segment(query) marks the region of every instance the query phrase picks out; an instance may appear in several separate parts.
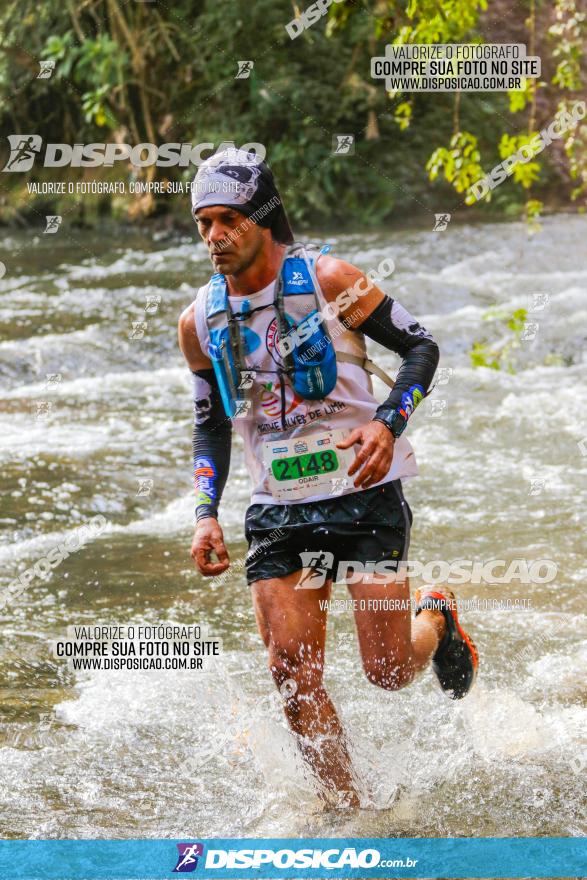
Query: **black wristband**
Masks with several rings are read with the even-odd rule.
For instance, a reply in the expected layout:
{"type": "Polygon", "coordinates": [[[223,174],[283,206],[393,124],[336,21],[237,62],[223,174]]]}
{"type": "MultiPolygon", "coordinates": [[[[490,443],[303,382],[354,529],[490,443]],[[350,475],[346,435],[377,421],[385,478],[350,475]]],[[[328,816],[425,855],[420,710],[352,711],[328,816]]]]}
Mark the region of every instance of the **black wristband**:
{"type": "Polygon", "coordinates": [[[396,409],[391,410],[384,403],[376,412],[373,421],[378,421],[385,425],[396,440],[405,429],[407,425],[407,419],[396,409]]]}
{"type": "Polygon", "coordinates": [[[202,520],[207,518],[211,518],[218,519],[217,510],[212,510],[211,508],[204,505],[198,505],[195,510],[196,516],[196,522],[200,522],[202,520]]]}

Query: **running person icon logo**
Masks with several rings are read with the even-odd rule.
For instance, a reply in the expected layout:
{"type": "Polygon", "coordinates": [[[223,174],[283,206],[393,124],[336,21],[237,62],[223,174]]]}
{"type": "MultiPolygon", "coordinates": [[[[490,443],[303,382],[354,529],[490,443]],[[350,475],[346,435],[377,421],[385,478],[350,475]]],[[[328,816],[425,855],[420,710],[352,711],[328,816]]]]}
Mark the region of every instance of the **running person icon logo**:
{"type": "Polygon", "coordinates": [[[354,155],[355,146],[354,135],[350,134],[334,134],[332,140],[332,155],[354,155]]]}
{"type": "Polygon", "coordinates": [[[451,213],[435,213],[435,223],[433,229],[434,232],[441,232],[447,229],[451,219],[451,213]]]}
{"type": "Polygon", "coordinates": [[[37,79],[50,79],[55,68],[55,60],[53,59],[39,61],[40,70],[37,75],[37,79]]]}
{"type": "Polygon", "coordinates": [[[40,135],[17,135],[7,135],[11,151],[10,157],[2,170],[9,172],[22,172],[29,171],[33,166],[35,159],[41,148],[42,144],[42,139],[40,135]]]}
{"type": "Polygon", "coordinates": [[[239,60],[238,63],[238,71],[234,78],[248,79],[254,66],[254,62],[250,60],[239,60]]]}
{"type": "Polygon", "coordinates": [[[177,845],[179,854],[177,863],[173,870],[174,873],[189,873],[194,871],[197,866],[199,857],[203,856],[204,848],[203,844],[199,843],[182,843],[177,845]]]}
{"type": "Polygon", "coordinates": [[[331,478],[332,487],[329,494],[332,496],[340,495],[344,493],[350,485],[350,479],[345,476],[340,477],[331,478]]]}
{"type": "Polygon", "coordinates": [[[61,224],[62,220],[62,216],[58,215],[46,215],[46,227],[43,233],[53,234],[57,232],[61,224]]]}
{"type": "Polygon", "coordinates": [[[255,380],[256,372],[253,370],[245,370],[241,372],[241,380],[238,385],[238,389],[243,390],[247,390],[252,388],[255,380]]]}
{"type": "Polygon", "coordinates": [[[325,584],[328,574],[332,567],[335,555],[331,552],[319,551],[308,551],[299,553],[302,567],[302,575],[294,589],[318,589],[325,584]]]}

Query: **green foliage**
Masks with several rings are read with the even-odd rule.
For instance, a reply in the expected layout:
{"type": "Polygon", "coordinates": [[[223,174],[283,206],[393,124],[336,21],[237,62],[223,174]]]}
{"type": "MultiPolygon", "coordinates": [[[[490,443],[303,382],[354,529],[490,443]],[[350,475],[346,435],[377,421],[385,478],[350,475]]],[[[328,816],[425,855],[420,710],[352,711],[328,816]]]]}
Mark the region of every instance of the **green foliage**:
{"type": "MultiPolygon", "coordinates": [[[[502,19],[503,41],[518,42],[527,9],[507,6],[507,0],[372,0],[332,4],[326,16],[292,41],[284,29],[297,7],[286,0],[230,0],[180,0],[168,5],[119,0],[6,0],[0,10],[0,116],[4,131],[38,131],[46,141],[85,142],[115,140],[130,142],[259,142],[264,144],[294,223],[344,229],[382,225],[397,216],[431,210],[438,201],[437,187],[464,196],[471,183],[484,175],[482,164],[490,169],[504,153],[530,141],[533,133],[553,117],[557,104],[570,106],[584,88],[580,66],[585,15],[575,7],[579,0],[545,0],[550,28],[541,35],[537,55],[552,53],[553,82],[540,84],[541,101],[549,106],[542,118],[533,119],[537,89],[528,84],[522,93],[507,94],[387,94],[382,83],[370,78],[370,57],[384,54],[386,43],[477,42],[494,37],[484,31],[486,20],[502,19]],[[332,140],[335,133],[355,134],[355,156],[333,156],[332,140]],[[255,66],[250,79],[235,79],[237,59],[253,59],[255,66]],[[55,60],[52,79],[36,79],[38,58],[55,60]],[[508,126],[507,112],[517,114],[513,126],[508,126]]],[[[524,214],[533,224],[548,197],[548,190],[572,192],[578,200],[587,190],[586,136],[579,127],[565,134],[566,167],[551,166],[545,150],[540,159],[516,166],[512,179],[494,192],[490,208],[504,216],[524,214]]],[[[153,169],[153,174],[187,179],[195,169],[153,169]]],[[[121,163],[117,171],[124,176],[132,170],[121,163]]]]}
{"type": "MultiPolygon", "coordinates": [[[[523,155],[534,155],[539,151],[540,145],[538,140],[538,133],[526,134],[515,136],[511,136],[505,133],[501,137],[498,147],[501,159],[505,159],[515,154],[523,147],[529,148],[523,155]]],[[[528,189],[539,179],[540,165],[539,163],[530,159],[529,161],[521,162],[517,162],[513,167],[512,177],[515,182],[520,184],[524,189],[528,189]]]]}
{"type": "Polygon", "coordinates": [[[408,128],[412,118],[412,107],[410,103],[406,101],[403,101],[394,108],[394,119],[398,125],[399,129],[403,131],[408,128]]]}
{"type": "MultiPolygon", "coordinates": [[[[549,28],[549,36],[554,42],[552,57],[557,62],[555,72],[550,83],[525,79],[521,91],[509,91],[509,112],[516,114],[528,112],[528,133],[511,136],[503,132],[497,146],[502,159],[532,141],[536,112],[536,95],[542,89],[577,92],[584,88],[581,66],[584,51],[586,14],[577,9],[577,0],[555,0],[553,7],[554,24],[549,28]]],[[[479,14],[488,6],[475,0],[408,0],[405,14],[408,21],[398,28],[395,44],[423,43],[476,42],[483,40],[483,22],[479,14]]],[[[433,152],[426,165],[431,182],[443,171],[445,180],[459,193],[467,189],[467,185],[484,176],[477,147],[479,138],[463,130],[459,118],[460,96],[456,95],[453,116],[453,134],[449,147],[438,146],[433,152]]],[[[573,190],[572,197],[576,198],[587,193],[587,152],[585,140],[572,130],[564,136],[565,150],[569,159],[571,178],[579,180],[579,185],[573,190]]],[[[542,163],[535,160],[515,165],[512,181],[526,191],[540,182],[542,163]]],[[[539,199],[529,199],[524,211],[531,232],[536,230],[538,213],[543,204],[539,199]]],[[[525,25],[528,29],[528,43],[536,53],[537,14],[533,1],[525,25]]],[[[466,205],[477,201],[471,193],[465,200],[466,205]]],[[[407,127],[405,110],[399,127],[407,127]]],[[[512,9],[507,6],[506,14],[511,15],[512,9]]],[[[489,192],[483,201],[491,201],[489,192]]]]}
{"type": "Polygon", "coordinates": [[[527,310],[523,308],[517,309],[511,313],[507,313],[502,307],[492,307],[483,314],[482,320],[496,324],[511,331],[511,337],[505,340],[501,345],[492,347],[487,340],[475,340],[469,353],[471,364],[474,368],[483,367],[496,370],[506,369],[510,373],[515,372],[515,351],[520,345],[520,340],[527,318],[527,310]]]}
{"type": "Polygon", "coordinates": [[[486,343],[474,341],[470,353],[470,358],[473,368],[482,367],[498,370],[500,369],[500,364],[497,356],[495,352],[491,351],[486,343]]]}
{"type": "Polygon", "coordinates": [[[586,13],[578,10],[575,0],[557,0],[555,7],[555,22],[549,29],[550,36],[557,41],[552,54],[557,63],[552,82],[564,90],[581,92],[583,85],[581,65],[585,35],[585,29],[586,13]]]}
{"type": "Polygon", "coordinates": [[[117,126],[117,121],[109,102],[110,96],[114,94],[119,83],[121,71],[128,65],[129,57],[127,52],[123,51],[117,42],[104,33],[94,38],[88,38],[77,44],[73,29],[60,36],[54,35],[48,36],[42,55],[43,59],[51,59],[55,61],[55,81],[70,81],[81,87],[81,107],[85,121],[101,127],[106,126],[114,130],[117,126]]]}
{"type": "Polygon", "coordinates": [[[431,181],[435,180],[438,174],[442,171],[446,180],[451,183],[457,192],[461,193],[468,190],[470,186],[482,176],[483,172],[480,163],[480,155],[477,145],[477,138],[469,132],[460,131],[452,136],[448,149],[440,147],[436,149],[427,162],[426,167],[431,181]]]}
{"type": "Polygon", "coordinates": [[[541,213],[544,207],[543,203],[537,199],[528,199],[525,205],[525,217],[528,227],[529,233],[533,234],[541,230],[541,225],[539,221],[541,213]]]}
{"type": "Polygon", "coordinates": [[[508,91],[509,107],[511,113],[515,113],[523,111],[532,101],[534,94],[534,86],[533,81],[528,78],[524,78],[524,88],[517,90],[512,90],[508,91]]]}
{"type": "Polygon", "coordinates": [[[479,12],[487,10],[487,0],[409,0],[406,12],[407,17],[414,23],[410,26],[406,26],[401,32],[401,43],[447,43],[463,41],[477,24],[479,12]]]}

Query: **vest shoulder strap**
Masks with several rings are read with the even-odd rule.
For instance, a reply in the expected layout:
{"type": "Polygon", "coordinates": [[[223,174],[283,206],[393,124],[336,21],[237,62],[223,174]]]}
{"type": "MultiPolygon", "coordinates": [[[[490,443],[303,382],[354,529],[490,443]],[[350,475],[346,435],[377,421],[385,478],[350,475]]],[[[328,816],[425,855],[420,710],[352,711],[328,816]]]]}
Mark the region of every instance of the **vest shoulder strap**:
{"type": "Polygon", "coordinates": [[[227,290],[226,281],[223,275],[216,273],[210,277],[206,299],[206,318],[209,319],[218,314],[226,312],[227,298],[227,290]]]}
{"type": "Polygon", "coordinates": [[[395,385],[394,381],[390,376],[367,357],[362,358],[345,352],[337,352],[336,355],[338,361],[352,364],[360,367],[369,373],[375,375],[391,388],[395,385]]]}

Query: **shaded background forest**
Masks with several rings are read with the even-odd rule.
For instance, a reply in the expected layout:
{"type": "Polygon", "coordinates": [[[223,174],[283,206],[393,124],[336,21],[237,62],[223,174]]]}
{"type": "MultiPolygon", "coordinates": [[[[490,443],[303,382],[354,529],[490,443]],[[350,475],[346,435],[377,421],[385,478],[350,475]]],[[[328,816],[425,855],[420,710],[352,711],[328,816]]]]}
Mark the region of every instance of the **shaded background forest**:
{"type": "MultiPolygon", "coordinates": [[[[3,133],[40,133],[46,142],[192,142],[264,143],[291,217],[298,225],[342,228],[374,227],[434,210],[461,212],[465,218],[535,216],[547,210],[581,209],[587,186],[586,126],[575,129],[522,167],[483,204],[465,207],[467,186],[550,122],[557,111],[586,96],[582,65],[585,36],[585,12],[580,0],[486,0],[347,0],[331,5],[327,14],[293,41],[284,26],[309,5],[283,0],[179,0],[171,4],[133,0],[11,0],[0,14],[0,111],[3,133]],[[521,42],[542,59],[542,78],[523,93],[389,94],[382,81],[370,79],[370,57],[383,54],[387,42],[521,42]],[[332,139],[334,133],[353,133],[357,142],[354,156],[333,156],[332,139]],[[40,59],[56,62],[50,79],[37,79],[40,59]],[[239,60],[254,61],[249,79],[236,78],[239,60]]],[[[28,194],[26,184],[29,180],[130,179],[190,180],[196,169],[134,169],[121,161],[112,169],[34,169],[28,174],[0,174],[0,220],[14,224],[38,223],[41,214],[64,207],[58,200],[28,194]]],[[[138,220],[167,217],[168,222],[189,222],[185,195],[68,197],[66,210],[80,222],[102,222],[105,218],[138,220]]],[[[9,153],[3,136],[0,158],[3,166],[9,153]]]]}

